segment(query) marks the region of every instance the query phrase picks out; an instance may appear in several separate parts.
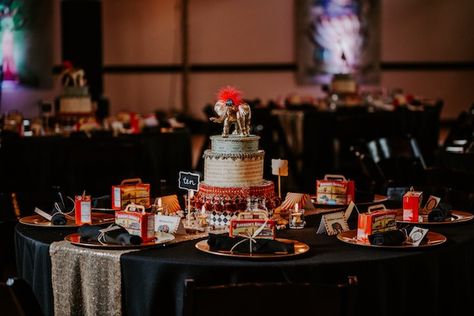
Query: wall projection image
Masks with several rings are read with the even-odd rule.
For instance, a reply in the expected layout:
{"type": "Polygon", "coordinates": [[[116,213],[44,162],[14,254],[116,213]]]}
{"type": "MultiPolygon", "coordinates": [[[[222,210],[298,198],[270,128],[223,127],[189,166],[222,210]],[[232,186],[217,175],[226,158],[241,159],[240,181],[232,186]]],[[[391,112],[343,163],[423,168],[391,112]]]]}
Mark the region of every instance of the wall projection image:
{"type": "Polygon", "coordinates": [[[3,83],[18,84],[42,88],[50,88],[52,85],[53,49],[53,23],[52,19],[53,5],[53,0],[0,0],[0,59],[3,83]]]}
{"type": "Polygon", "coordinates": [[[380,41],[380,30],[379,26],[380,6],[379,0],[302,0],[296,2],[296,24],[296,46],[298,70],[297,75],[297,80],[299,84],[328,83],[334,74],[353,74],[360,83],[377,83],[379,79],[380,41]]]}

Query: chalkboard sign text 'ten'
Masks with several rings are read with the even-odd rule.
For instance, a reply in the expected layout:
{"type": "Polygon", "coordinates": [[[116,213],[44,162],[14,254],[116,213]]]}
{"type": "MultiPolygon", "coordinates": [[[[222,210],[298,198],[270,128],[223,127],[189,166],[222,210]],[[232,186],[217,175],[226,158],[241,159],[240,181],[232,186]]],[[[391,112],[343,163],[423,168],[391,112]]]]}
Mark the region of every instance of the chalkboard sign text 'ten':
{"type": "Polygon", "coordinates": [[[184,172],[180,171],[179,174],[179,188],[182,189],[189,190],[198,191],[200,180],[200,175],[187,172],[184,172]]]}

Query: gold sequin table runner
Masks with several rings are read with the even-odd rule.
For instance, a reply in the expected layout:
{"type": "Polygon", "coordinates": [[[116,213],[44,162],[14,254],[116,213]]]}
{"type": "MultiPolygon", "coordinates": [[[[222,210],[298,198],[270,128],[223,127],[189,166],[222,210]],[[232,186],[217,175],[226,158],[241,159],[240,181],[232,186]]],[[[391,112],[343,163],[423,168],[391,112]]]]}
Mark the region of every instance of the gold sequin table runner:
{"type": "Polygon", "coordinates": [[[73,245],[66,241],[53,242],[50,247],[50,252],[52,268],[52,283],[54,299],[54,316],[79,315],[91,316],[96,315],[121,315],[122,311],[121,298],[121,282],[120,255],[135,250],[102,250],[86,248],[73,245]]]}
{"type": "MultiPolygon", "coordinates": [[[[54,316],[79,315],[89,316],[104,315],[122,315],[121,285],[121,270],[120,259],[121,255],[139,249],[117,250],[106,250],[81,247],[73,245],[66,241],[53,242],[50,247],[50,253],[52,268],[52,283],[54,299],[54,316]]],[[[174,244],[206,237],[207,232],[187,235],[177,235],[175,239],[167,244],[174,244]]]]}

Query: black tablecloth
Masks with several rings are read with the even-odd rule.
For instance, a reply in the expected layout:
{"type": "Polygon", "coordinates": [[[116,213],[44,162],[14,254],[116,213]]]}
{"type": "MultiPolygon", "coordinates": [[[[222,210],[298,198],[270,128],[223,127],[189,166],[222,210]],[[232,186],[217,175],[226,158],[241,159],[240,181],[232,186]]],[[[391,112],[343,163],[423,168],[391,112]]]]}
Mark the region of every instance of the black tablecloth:
{"type": "MultiPolygon", "coordinates": [[[[315,234],[315,228],[282,232],[281,236],[300,240],[310,245],[311,249],[306,255],[286,260],[256,262],[215,256],[198,251],[194,246],[196,241],[187,242],[168,247],[143,250],[126,254],[121,257],[124,315],[180,315],[182,310],[184,283],[185,278],[194,278],[198,284],[223,284],[231,282],[268,281],[309,282],[332,282],[344,280],[346,275],[358,275],[359,289],[357,308],[358,315],[413,315],[417,313],[436,315],[454,315],[472,307],[471,300],[474,293],[474,223],[432,227],[434,231],[440,232],[448,238],[447,243],[436,247],[415,250],[375,249],[346,244],[333,237],[315,234]]],[[[32,284],[43,308],[47,315],[52,315],[51,265],[48,251],[50,242],[61,239],[70,231],[51,229],[40,230],[19,224],[16,229],[16,245],[19,274],[32,284]]],[[[312,302],[304,302],[316,310],[312,302]]]]}
{"type": "Polygon", "coordinates": [[[166,180],[168,188],[177,188],[178,174],[181,170],[191,170],[192,166],[191,143],[190,131],[183,129],[168,133],[146,133],[134,135],[122,135],[117,137],[107,136],[95,136],[91,138],[59,137],[34,137],[30,138],[6,137],[2,139],[2,144],[0,148],[0,192],[16,192],[23,215],[31,213],[35,205],[30,205],[32,201],[39,203],[45,196],[50,204],[49,190],[53,185],[60,185],[66,194],[71,195],[80,193],[84,190],[93,196],[99,196],[111,193],[111,186],[118,184],[125,178],[140,178],[145,182],[151,184],[152,193],[155,197],[159,192],[161,179],[166,180]]]}

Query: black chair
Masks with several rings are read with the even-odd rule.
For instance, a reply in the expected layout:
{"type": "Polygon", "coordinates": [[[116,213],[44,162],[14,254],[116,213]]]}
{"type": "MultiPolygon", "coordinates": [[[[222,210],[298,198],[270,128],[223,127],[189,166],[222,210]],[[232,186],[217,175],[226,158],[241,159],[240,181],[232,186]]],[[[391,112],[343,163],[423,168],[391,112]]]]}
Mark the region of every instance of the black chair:
{"type": "Polygon", "coordinates": [[[383,172],[371,156],[364,150],[357,146],[351,146],[350,150],[355,158],[359,169],[358,175],[354,177],[357,183],[357,187],[376,193],[384,194],[386,189],[390,184],[389,180],[385,176],[383,172]]]}
{"type": "Polygon", "coordinates": [[[9,278],[6,283],[2,284],[2,288],[8,290],[9,297],[8,297],[13,304],[8,305],[12,313],[7,313],[7,315],[37,316],[43,315],[40,306],[36,297],[31,287],[24,279],[18,278],[9,278]]]}
{"type": "Polygon", "coordinates": [[[389,138],[379,138],[365,143],[365,151],[377,165],[387,180],[392,185],[402,186],[407,185],[420,185],[424,183],[428,167],[426,163],[417,141],[414,137],[408,135],[405,137],[389,138]]]}
{"type": "Polygon", "coordinates": [[[327,316],[354,315],[357,290],[357,280],[356,276],[351,276],[345,284],[296,283],[244,283],[209,286],[198,286],[192,278],[185,281],[184,316],[238,315],[304,315],[313,310],[318,312],[318,314],[327,316]]]}

